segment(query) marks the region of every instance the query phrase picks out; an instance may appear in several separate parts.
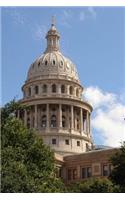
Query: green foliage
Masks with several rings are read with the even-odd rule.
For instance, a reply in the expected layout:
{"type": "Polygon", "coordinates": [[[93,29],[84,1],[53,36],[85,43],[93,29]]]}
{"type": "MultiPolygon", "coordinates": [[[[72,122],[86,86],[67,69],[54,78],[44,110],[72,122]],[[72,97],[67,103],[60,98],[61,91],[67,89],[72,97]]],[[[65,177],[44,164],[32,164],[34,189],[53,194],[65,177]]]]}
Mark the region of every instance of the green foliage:
{"type": "Polygon", "coordinates": [[[118,149],[120,150],[116,152],[115,155],[112,156],[111,160],[113,167],[112,173],[111,173],[110,177],[113,182],[114,183],[118,185],[121,191],[121,192],[125,192],[125,143],[124,141],[120,149],[118,149]]]}
{"type": "Polygon", "coordinates": [[[69,192],[85,193],[106,193],[117,192],[118,190],[116,186],[114,186],[110,180],[106,178],[100,179],[102,178],[90,178],[88,179],[83,181],[79,183],[76,183],[69,185],[69,192]]]}
{"type": "Polygon", "coordinates": [[[4,120],[4,124],[2,121],[2,135],[1,139],[2,143],[2,167],[1,180],[2,184],[1,189],[2,192],[55,192],[61,192],[65,191],[65,187],[62,181],[55,177],[54,155],[48,146],[44,144],[41,138],[38,138],[32,130],[28,130],[23,124],[22,121],[15,118],[14,115],[11,115],[19,105],[12,102],[5,106],[2,110],[2,119],[4,120]]]}

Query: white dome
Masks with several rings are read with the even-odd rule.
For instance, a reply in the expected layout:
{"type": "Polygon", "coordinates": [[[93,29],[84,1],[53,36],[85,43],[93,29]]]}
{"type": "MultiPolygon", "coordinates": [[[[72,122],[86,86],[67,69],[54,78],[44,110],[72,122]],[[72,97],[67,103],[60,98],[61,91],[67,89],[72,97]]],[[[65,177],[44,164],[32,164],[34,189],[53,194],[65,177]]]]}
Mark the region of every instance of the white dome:
{"type": "Polygon", "coordinates": [[[27,79],[40,78],[38,77],[44,78],[44,77],[48,79],[49,78],[50,78],[53,76],[55,79],[57,75],[58,79],[59,77],[67,79],[74,81],[79,82],[78,74],[75,65],[70,60],[62,55],[60,51],[54,51],[50,52],[47,52],[42,55],[36,59],[36,60],[30,67],[29,72],[28,70],[28,75],[27,79]]]}
{"type": "Polygon", "coordinates": [[[47,41],[47,47],[44,53],[44,54],[37,58],[35,62],[33,64],[32,63],[28,72],[27,81],[31,80],[46,79],[62,79],[74,81],[80,83],[77,71],[75,66],[69,58],[64,57],[60,51],[59,44],[59,40],[60,36],[56,29],[55,25],[53,23],[50,29],[47,33],[46,37],[47,41]]]}

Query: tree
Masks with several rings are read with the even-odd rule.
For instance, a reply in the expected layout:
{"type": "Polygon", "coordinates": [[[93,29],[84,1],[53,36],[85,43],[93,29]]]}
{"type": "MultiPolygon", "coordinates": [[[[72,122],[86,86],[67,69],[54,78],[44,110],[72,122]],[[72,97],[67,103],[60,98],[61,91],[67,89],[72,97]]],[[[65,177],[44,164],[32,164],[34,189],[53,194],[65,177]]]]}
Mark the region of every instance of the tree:
{"type": "Polygon", "coordinates": [[[111,162],[113,166],[113,168],[112,172],[110,176],[110,178],[113,182],[113,183],[117,184],[120,188],[121,192],[125,192],[125,143],[124,141],[121,147],[111,158],[111,162]]]}
{"type": "Polygon", "coordinates": [[[15,103],[12,101],[3,108],[2,109],[2,120],[3,118],[1,136],[2,146],[1,150],[2,156],[2,167],[1,180],[2,184],[1,191],[4,192],[61,192],[65,191],[65,187],[62,181],[55,176],[54,153],[50,150],[49,146],[45,145],[42,139],[37,136],[34,131],[26,128],[23,124],[21,120],[16,119],[12,113],[15,113],[15,110],[19,107],[18,103],[15,103]]]}
{"type": "Polygon", "coordinates": [[[107,178],[102,178],[104,179],[98,178],[89,178],[89,179],[82,181],[82,182],[69,185],[69,187],[68,187],[70,192],[85,193],[104,193],[117,192],[117,187],[113,185],[113,183],[107,178]]]}

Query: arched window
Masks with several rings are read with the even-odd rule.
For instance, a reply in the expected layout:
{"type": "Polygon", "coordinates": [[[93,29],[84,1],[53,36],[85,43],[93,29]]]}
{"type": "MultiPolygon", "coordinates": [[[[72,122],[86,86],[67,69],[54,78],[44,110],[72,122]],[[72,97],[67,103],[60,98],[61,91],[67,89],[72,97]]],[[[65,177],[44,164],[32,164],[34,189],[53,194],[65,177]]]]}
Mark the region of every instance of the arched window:
{"type": "Polygon", "coordinates": [[[56,115],[52,115],[51,118],[51,127],[56,127],[56,115]]]}
{"type": "Polygon", "coordinates": [[[37,84],[34,89],[35,89],[35,94],[38,94],[39,90],[37,84]]]}
{"type": "Polygon", "coordinates": [[[77,130],[79,130],[79,119],[77,117],[77,130]]]}
{"type": "Polygon", "coordinates": [[[45,62],[45,65],[47,65],[47,59],[45,62]]]}
{"type": "Polygon", "coordinates": [[[46,127],[46,115],[44,115],[42,116],[41,125],[43,128],[46,127]]]}
{"type": "Polygon", "coordinates": [[[79,89],[77,87],[76,91],[76,95],[78,98],[79,94],[79,89]]]}
{"type": "Polygon", "coordinates": [[[47,86],[48,85],[44,84],[42,90],[43,88],[43,93],[46,93],[47,91],[47,86]]]}
{"type": "Polygon", "coordinates": [[[62,126],[63,128],[66,127],[66,120],[65,116],[62,116],[62,126]]]}
{"type": "Polygon", "coordinates": [[[28,96],[31,96],[31,88],[29,86],[28,91],[28,96]]]}
{"type": "Polygon", "coordinates": [[[73,93],[73,87],[71,85],[69,91],[70,95],[74,94],[73,93]]]}
{"type": "Polygon", "coordinates": [[[52,92],[55,93],[56,93],[56,85],[54,83],[52,86],[52,92]]]}
{"type": "Polygon", "coordinates": [[[61,87],[61,93],[65,93],[65,86],[63,84],[61,87]]]}

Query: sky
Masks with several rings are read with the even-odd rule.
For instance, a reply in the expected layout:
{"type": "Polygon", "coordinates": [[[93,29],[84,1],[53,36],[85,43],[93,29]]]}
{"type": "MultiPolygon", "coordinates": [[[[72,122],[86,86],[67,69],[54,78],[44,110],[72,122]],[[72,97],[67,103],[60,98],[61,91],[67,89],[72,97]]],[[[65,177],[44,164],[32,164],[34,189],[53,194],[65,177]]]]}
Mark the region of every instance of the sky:
{"type": "Polygon", "coordinates": [[[92,105],[94,110],[93,110],[91,123],[95,144],[102,144],[110,146],[119,146],[121,141],[125,140],[125,79],[125,7],[10,7],[6,7],[2,9],[2,55],[1,53],[2,61],[1,65],[2,73],[2,100],[1,104],[3,105],[16,97],[17,100],[22,98],[21,86],[23,85],[26,79],[29,66],[36,58],[42,54],[46,47],[46,41],[45,36],[51,24],[51,17],[54,15],[56,19],[56,26],[61,36],[60,41],[61,50],[63,54],[74,62],[78,71],[81,83],[85,89],[82,97],[89,101],[92,105]]]}

